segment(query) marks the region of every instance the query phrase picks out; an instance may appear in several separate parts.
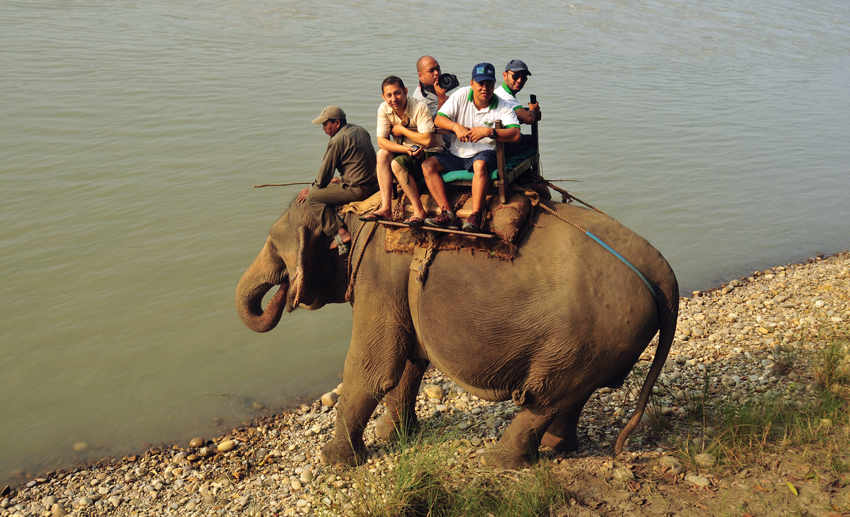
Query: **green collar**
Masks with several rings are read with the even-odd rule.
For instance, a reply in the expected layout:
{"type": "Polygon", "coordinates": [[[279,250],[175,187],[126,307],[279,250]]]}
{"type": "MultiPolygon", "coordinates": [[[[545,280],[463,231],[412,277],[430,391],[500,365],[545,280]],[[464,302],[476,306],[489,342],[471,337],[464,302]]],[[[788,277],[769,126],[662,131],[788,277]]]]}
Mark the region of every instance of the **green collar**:
{"type": "MultiPolygon", "coordinates": [[[[488,109],[492,110],[498,107],[498,98],[494,93],[491,97],[490,103],[488,109]]],[[[474,103],[472,86],[470,88],[468,94],[467,100],[474,103]]],[[[477,110],[477,105],[476,108],[477,110]]]]}
{"type": "Polygon", "coordinates": [[[503,89],[505,91],[514,98],[516,98],[515,93],[508,87],[507,87],[506,83],[503,82],[501,86],[503,89]]]}

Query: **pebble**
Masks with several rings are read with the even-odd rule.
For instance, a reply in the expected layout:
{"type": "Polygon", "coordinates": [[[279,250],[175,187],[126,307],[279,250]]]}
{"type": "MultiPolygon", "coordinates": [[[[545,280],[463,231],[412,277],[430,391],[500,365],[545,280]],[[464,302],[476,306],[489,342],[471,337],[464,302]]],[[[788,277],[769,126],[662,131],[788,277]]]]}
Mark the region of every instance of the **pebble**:
{"type": "Polygon", "coordinates": [[[78,452],[82,452],[88,448],[88,444],[84,442],[77,442],[73,445],[73,449],[78,452]]]}
{"type": "Polygon", "coordinates": [[[339,394],[333,391],[323,394],[321,400],[322,405],[331,408],[335,406],[338,402],[339,398],[339,394]]]}
{"type": "Polygon", "coordinates": [[[689,474],[685,476],[685,480],[690,482],[697,486],[702,487],[709,487],[711,483],[706,477],[701,476],[693,474],[689,474]]]}
{"type": "Polygon", "coordinates": [[[682,473],[684,469],[683,464],[677,459],[671,456],[664,456],[659,459],[659,463],[666,472],[668,474],[676,476],[682,473]]]}
{"type": "Polygon", "coordinates": [[[189,446],[193,448],[198,448],[202,447],[205,443],[204,439],[200,437],[195,437],[197,438],[193,438],[189,443],[189,446]]]}
{"type": "Polygon", "coordinates": [[[710,467],[714,466],[716,462],[716,458],[712,455],[707,453],[704,453],[695,455],[695,460],[696,464],[702,467],[710,467]]]}
{"type": "Polygon", "coordinates": [[[217,448],[219,452],[226,452],[231,451],[236,448],[236,442],[232,440],[224,440],[219,444],[217,448]]]}
{"type": "Polygon", "coordinates": [[[620,480],[631,480],[635,479],[634,473],[627,467],[619,467],[613,470],[613,478],[620,480]]]}
{"type": "Polygon", "coordinates": [[[428,398],[440,400],[444,398],[445,394],[443,389],[440,385],[429,384],[425,385],[423,389],[428,398]]]}

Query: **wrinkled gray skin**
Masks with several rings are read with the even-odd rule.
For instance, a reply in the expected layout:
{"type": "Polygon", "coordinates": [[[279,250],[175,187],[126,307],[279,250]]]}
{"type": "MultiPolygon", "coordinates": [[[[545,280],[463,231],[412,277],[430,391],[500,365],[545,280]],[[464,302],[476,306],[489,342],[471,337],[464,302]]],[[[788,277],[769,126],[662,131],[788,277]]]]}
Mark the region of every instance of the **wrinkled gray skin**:
{"type": "MultiPolygon", "coordinates": [[[[486,400],[512,400],[523,406],[498,443],[484,458],[487,464],[515,468],[529,465],[541,444],[561,451],[577,449],[577,425],[583,405],[598,387],[619,387],[657,331],[661,331],[656,356],[644,385],[634,415],[618,439],[614,452],[619,453],[627,436],[639,422],[652,387],[670,350],[679,309],[677,279],[665,259],[644,239],[603,215],[576,206],[545,202],[565,218],[591,231],[642,271],[658,293],[657,306],[645,284],[630,269],[589,237],[540,209],[534,211],[535,224],[521,245],[520,254],[512,263],[462,251],[437,253],[419,297],[419,329],[423,343],[418,346],[407,289],[411,255],[384,252],[385,229],[379,226],[364,252],[354,291],[352,339],[344,367],[343,391],[339,402],[335,438],[322,449],[322,461],[353,465],[364,461],[363,431],[377,404],[384,399],[388,417],[379,421],[378,434],[387,439],[396,431],[416,427],[415,398],[429,361],[470,393],[486,400]]],[[[265,246],[239,282],[235,299],[239,315],[248,327],[261,333],[273,329],[285,308],[288,313],[299,306],[310,309],[344,301],[348,281],[345,263],[301,204],[295,203],[272,227],[265,246]],[[262,296],[275,285],[281,286],[263,312],[261,305],[262,296]]],[[[353,236],[362,224],[350,213],[346,221],[353,236]]],[[[352,252],[357,258],[370,228],[365,228],[352,252]]]]}

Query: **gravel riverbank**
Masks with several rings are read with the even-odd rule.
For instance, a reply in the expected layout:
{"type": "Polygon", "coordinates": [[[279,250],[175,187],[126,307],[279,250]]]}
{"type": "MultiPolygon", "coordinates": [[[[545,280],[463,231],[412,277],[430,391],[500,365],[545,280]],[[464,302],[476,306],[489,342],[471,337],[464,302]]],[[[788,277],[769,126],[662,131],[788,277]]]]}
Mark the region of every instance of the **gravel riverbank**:
{"type": "MultiPolygon", "coordinates": [[[[94,465],[47,473],[18,487],[6,487],[0,497],[0,517],[83,515],[179,515],[183,516],[244,515],[318,515],[324,506],[351,489],[349,472],[319,463],[319,450],[332,437],[334,409],[340,386],[312,404],[257,419],[220,437],[198,437],[187,443],[157,447],[134,456],[106,459],[94,465]]],[[[629,457],[674,463],[663,457],[685,440],[711,433],[711,429],[685,429],[683,422],[690,404],[709,398],[715,403],[743,403],[756,397],[777,396],[793,403],[815,395],[814,382],[805,369],[791,368],[792,360],[825,345],[817,339],[820,332],[846,334],[850,317],[850,254],[846,252],[832,257],[811,259],[810,263],[777,267],[729,283],[721,288],[682,300],[676,341],[657,385],[650,410],[627,444],[629,457]],[[663,417],[665,426],[651,425],[663,417]]],[[[469,395],[434,368],[426,376],[418,404],[418,416],[426,427],[455,429],[458,466],[477,465],[479,455],[499,438],[518,410],[512,402],[490,403],[469,395]]],[[[579,424],[581,447],[577,454],[543,454],[543,461],[562,463],[596,460],[609,461],[612,445],[634,406],[634,399],[653,356],[653,343],[621,390],[599,389],[590,400],[579,424]]],[[[376,477],[394,466],[393,450],[373,437],[374,417],[365,435],[371,456],[365,468],[376,477]]],[[[716,479],[682,471],[683,478],[697,486],[712,486],[716,479]]]]}

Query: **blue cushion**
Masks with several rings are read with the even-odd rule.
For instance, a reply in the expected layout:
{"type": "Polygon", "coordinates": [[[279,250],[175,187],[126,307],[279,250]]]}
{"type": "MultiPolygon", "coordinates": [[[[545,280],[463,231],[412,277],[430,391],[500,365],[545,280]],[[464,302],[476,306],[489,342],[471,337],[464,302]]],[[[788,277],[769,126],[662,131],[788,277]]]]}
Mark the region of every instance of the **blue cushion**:
{"type": "MultiPolygon", "coordinates": [[[[455,181],[472,181],[473,177],[473,173],[467,170],[458,170],[454,171],[450,171],[442,174],[443,180],[447,183],[455,181]]],[[[506,160],[505,169],[509,171],[516,167],[524,161],[534,155],[536,151],[533,149],[528,149],[516,155],[511,157],[506,160]]],[[[498,170],[493,170],[491,176],[491,180],[496,180],[498,177],[498,170]]],[[[419,183],[424,183],[424,179],[420,179],[419,183]]]]}

